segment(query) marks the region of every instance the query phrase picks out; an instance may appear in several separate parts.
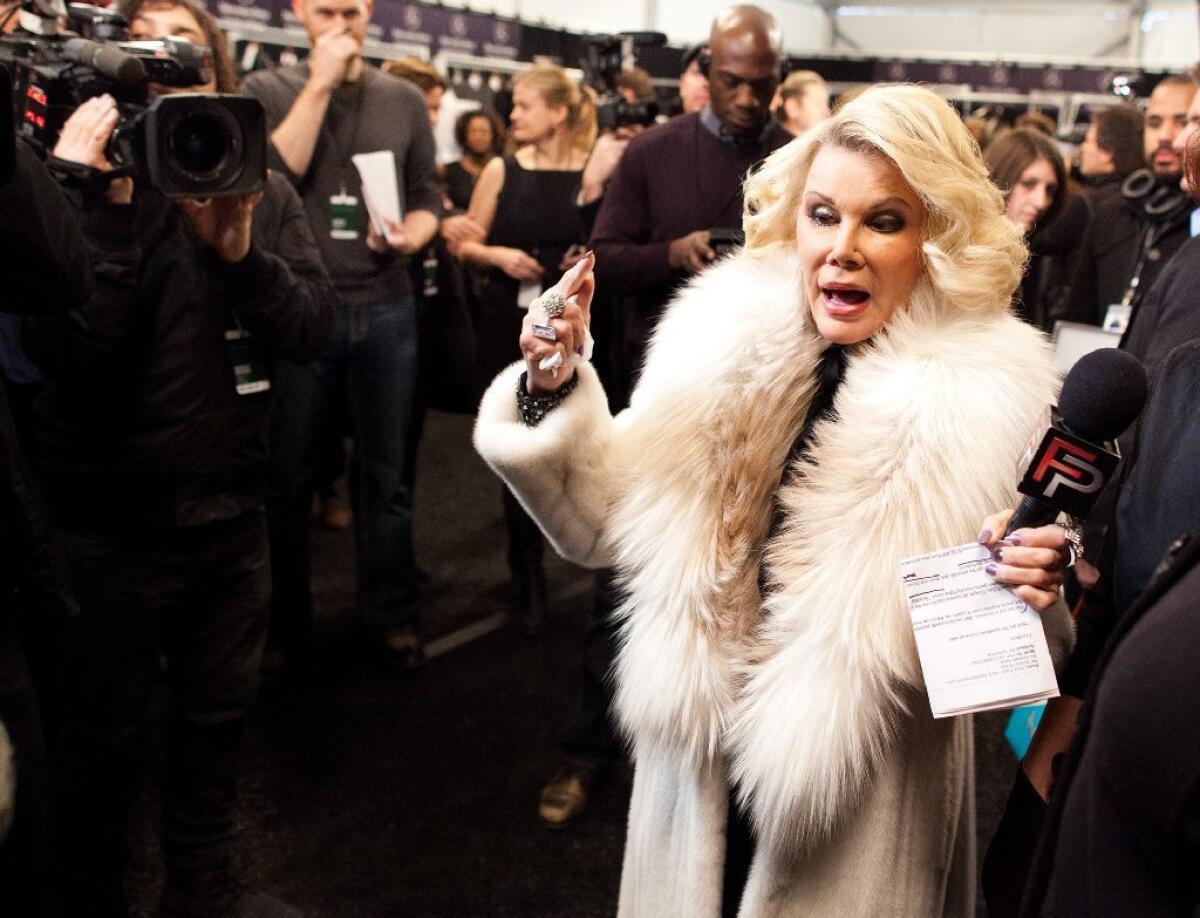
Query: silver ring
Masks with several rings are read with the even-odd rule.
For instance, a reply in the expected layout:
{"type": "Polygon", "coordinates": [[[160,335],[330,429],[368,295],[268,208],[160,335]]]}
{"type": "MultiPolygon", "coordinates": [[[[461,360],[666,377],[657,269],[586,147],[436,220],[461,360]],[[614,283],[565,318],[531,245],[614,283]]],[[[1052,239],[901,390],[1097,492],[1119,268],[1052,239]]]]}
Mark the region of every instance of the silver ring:
{"type": "Polygon", "coordinates": [[[564,313],[566,306],[566,301],[562,294],[555,291],[543,293],[539,299],[539,303],[541,307],[548,319],[552,319],[560,317],[564,313]]]}
{"type": "Polygon", "coordinates": [[[557,341],[557,335],[555,330],[551,325],[537,324],[533,324],[531,330],[534,337],[549,341],[557,341]]]}

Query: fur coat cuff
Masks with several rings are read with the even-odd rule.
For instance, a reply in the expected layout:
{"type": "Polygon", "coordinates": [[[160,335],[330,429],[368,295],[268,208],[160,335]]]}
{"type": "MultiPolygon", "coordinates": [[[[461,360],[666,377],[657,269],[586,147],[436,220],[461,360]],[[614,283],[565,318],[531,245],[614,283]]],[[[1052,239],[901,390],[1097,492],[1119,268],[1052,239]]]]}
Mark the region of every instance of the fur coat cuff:
{"type": "Polygon", "coordinates": [[[611,566],[613,559],[607,536],[611,476],[607,474],[613,423],[603,388],[593,367],[587,363],[578,364],[579,383],[573,391],[533,429],[520,420],[516,402],[516,385],[525,364],[517,362],[500,373],[483,396],[474,431],[474,446],[540,527],[556,551],[566,559],[591,568],[611,566]]]}

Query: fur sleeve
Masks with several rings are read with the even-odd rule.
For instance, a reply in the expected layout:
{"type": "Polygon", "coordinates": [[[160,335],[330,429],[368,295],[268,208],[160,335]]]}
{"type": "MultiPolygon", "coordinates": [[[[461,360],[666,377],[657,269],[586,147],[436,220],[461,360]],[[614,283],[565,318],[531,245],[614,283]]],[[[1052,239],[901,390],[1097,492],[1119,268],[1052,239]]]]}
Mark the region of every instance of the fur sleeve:
{"type": "Polygon", "coordinates": [[[612,500],[612,479],[608,471],[613,424],[603,389],[591,364],[580,363],[578,387],[534,429],[524,425],[518,415],[515,392],[523,364],[517,362],[501,373],[484,394],[475,426],[474,441],[476,449],[537,522],[557,552],[570,561],[592,568],[611,566],[613,559],[608,539],[607,519],[612,500]]]}
{"type": "Polygon", "coordinates": [[[758,658],[733,718],[734,774],[764,844],[786,850],[823,840],[859,804],[910,718],[931,716],[920,695],[922,683],[915,642],[898,572],[900,559],[973,540],[984,517],[1015,501],[1016,461],[1039,412],[1052,397],[1057,379],[1044,340],[1012,320],[920,327],[896,316],[878,346],[851,363],[835,402],[836,419],[818,424],[809,459],[798,467],[798,477],[779,493],[786,522],[765,556],[775,588],[766,601],[758,658]]]}

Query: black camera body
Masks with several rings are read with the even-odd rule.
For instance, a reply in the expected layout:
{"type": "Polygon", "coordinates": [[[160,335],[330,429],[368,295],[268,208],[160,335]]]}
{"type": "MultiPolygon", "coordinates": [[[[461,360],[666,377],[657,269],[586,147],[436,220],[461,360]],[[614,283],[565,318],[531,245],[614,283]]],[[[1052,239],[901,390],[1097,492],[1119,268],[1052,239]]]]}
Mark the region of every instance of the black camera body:
{"type": "MultiPolygon", "coordinates": [[[[178,38],[132,41],[121,16],[86,4],[71,4],[68,20],[83,33],[22,29],[0,39],[0,59],[13,71],[13,115],[17,132],[45,154],[52,150],[68,117],[84,101],[106,93],[117,101],[120,117],[106,151],[118,174],[133,175],[171,197],[204,197],[245,194],[261,190],[266,178],[266,121],[259,102],[248,97],[197,93],[166,93],[151,99],[150,87],[189,87],[212,80],[211,52],[178,38]]],[[[37,0],[26,0],[31,9],[37,0]]],[[[29,20],[36,28],[41,20],[29,20]]]]}
{"type": "Polygon", "coordinates": [[[745,245],[745,234],[741,228],[715,227],[710,229],[709,244],[719,258],[725,257],[745,245]]]}
{"type": "Polygon", "coordinates": [[[656,122],[660,110],[656,100],[647,100],[630,103],[621,97],[617,91],[617,80],[626,60],[633,58],[636,48],[662,46],[666,41],[665,34],[652,32],[624,32],[619,35],[590,35],[584,37],[588,56],[583,62],[587,82],[596,89],[599,99],[597,106],[598,129],[603,132],[629,126],[648,127],[656,122]]]}

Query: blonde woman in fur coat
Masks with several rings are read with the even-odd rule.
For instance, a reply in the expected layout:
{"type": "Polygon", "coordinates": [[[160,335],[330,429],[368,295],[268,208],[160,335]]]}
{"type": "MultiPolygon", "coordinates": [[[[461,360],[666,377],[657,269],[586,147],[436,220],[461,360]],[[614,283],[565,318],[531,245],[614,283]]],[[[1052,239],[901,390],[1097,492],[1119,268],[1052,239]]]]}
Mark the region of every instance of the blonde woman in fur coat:
{"type": "MultiPolygon", "coordinates": [[[[567,301],[560,317],[555,296],[531,308],[520,344],[526,360],[503,371],[482,399],[475,444],[564,556],[584,565],[619,567],[626,589],[615,706],[634,753],[635,771],[619,907],[622,918],[971,916],[975,913],[971,718],[932,720],[898,574],[899,559],[975,539],[987,514],[1014,503],[1017,459],[1039,413],[1055,394],[1057,379],[1045,340],[1006,309],[1026,258],[1022,240],[961,121],[944,101],[917,86],[876,87],[771,157],[747,183],[746,250],[707,271],[681,292],[660,323],[630,408],[613,418],[584,352],[592,282],[588,258],[556,290],[567,301]]],[[[1021,546],[1003,546],[993,574],[1041,611],[1059,655],[1070,641],[1070,620],[1057,596],[1066,549],[1057,527],[1020,531],[1021,546]]]]}

